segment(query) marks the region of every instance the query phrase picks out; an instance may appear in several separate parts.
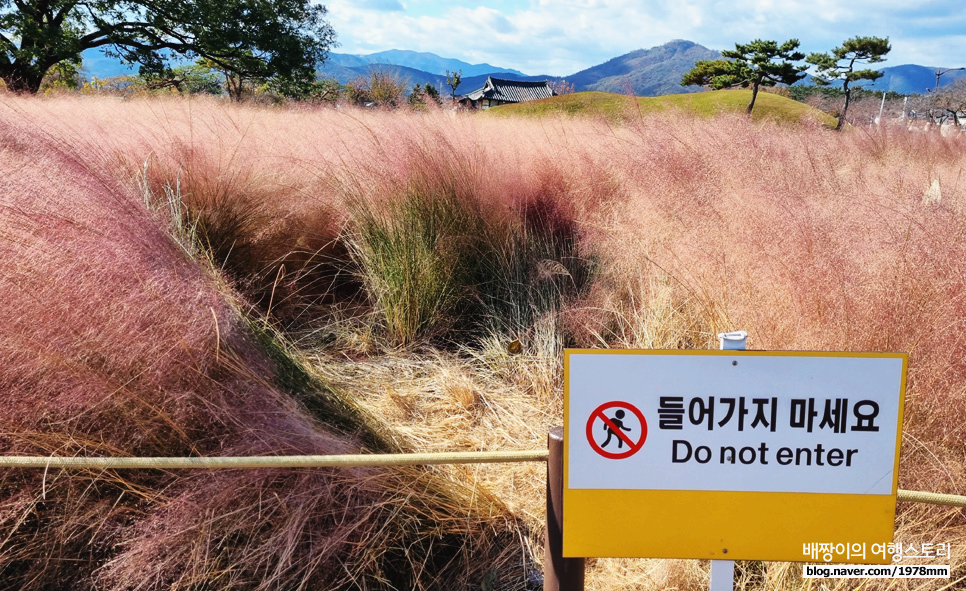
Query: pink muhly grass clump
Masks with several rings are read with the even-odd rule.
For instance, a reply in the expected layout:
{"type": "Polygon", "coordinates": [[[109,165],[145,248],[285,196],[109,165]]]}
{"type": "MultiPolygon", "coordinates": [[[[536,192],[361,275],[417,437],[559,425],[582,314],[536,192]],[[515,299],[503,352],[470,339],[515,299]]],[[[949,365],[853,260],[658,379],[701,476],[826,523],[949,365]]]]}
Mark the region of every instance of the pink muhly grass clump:
{"type": "Polygon", "coordinates": [[[589,263],[583,250],[587,245],[575,221],[576,206],[568,202],[567,179],[539,153],[511,161],[501,153],[460,145],[461,133],[439,127],[450,122],[426,117],[407,133],[388,134],[384,141],[393,143],[391,167],[365,167],[351,175],[346,191],[350,210],[348,240],[367,289],[391,342],[402,345],[437,337],[439,341],[477,342],[481,337],[496,336],[509,341],[523,337],[540,317],[555,314],[587,284],[589,263]]]}
{"type": "Polygon", "coordinates": [[[176,193],[212,262],[260,312],[270,314],[282,327],[305,322],[306,311],[354,298],[358,290],[349,272],[347,251],[338,238],[346,215],[331,178],[330,162],[341,158],[337,147],[323,140],[327,134],[299,120],[300,113],[272,111],[224,104],[213,100],[176,98],[123,101],[101,97],[68,97],[49,101],[10,100],[0,107],[12,118],[43,129],[56,143],[73,147],[84,146],[100,153],[108,174],[126,184],[140,183],[156,200],[165,200],[165,187],[176,193]]]}
{"type": "MultiPolygon", "coordinates": [[[[0,130],[0,167],[6,172],[0,180],[0,286],[5,304],[0,311],[5,368],[2,374],[4,447],[7,453],[50,455],[248,455],[270,453],[337,453],[354,448],[350,441],[336,439],[318,428],[270,385],[271,365],[255,350],[237,313],[201,269],[184,255],[129,192],[101,176],[76,155],[64,153],[29,131],[6,124],[0,130]]],[[[97,475],[25,472],[5,474],[7,499],[16,503],[4,512],[5,531],[11,534],[3,551],[5,578],[41,585],[81,585],[92,572],[75,563],[73,552],[92,557],[88,569],[116,551],[125,528],[160,529],[158,509],[184,495],[193,495],[206,478],[173,479],[171,475],[137,473],[109,476],[100,485],[88,480],[97,475]],[[17,521],[18,512],[33,506],[40,516],[37,522],[17,521]],[[54,529],[32,543],[30,532],[39,527],[54,529]]],[[[153,566],[171,576],[185,546],[175,544],[153,566]]],[[[311,477],[318,495],[333,494],[317,474],[311,477]]],[[[128,537],[125,553],[135,553],[139,543],[128,537]]],[[[257,475],[235,473],[236,486],[257,475]]],[[[305,475],[291,474],[274,478],[305,480],[305,475]]],[[[103,576],[124,565],[115,561],[103,576]]],[[[220,509],[211,504],[201,514],[220,509]]]]}
{"type": "MultiPolygon", "coordinates": [[[[282,393],[279,361],[269,356],[230,293],[220,292],[214,277],[163,231],[164,220],[141,204],[129,178],[118,178],[116,164],[104,151],[83,143],[69,149],[22,122],[0,122],[0,278],[3,372],[0,376],[0,441],[6,454],[182,456],[193,455],[335,454],[353,452],[384,435],[350,411],[340,418],[326,391],[282,393]],[[357,433],[334,435],[289,394],[317,407],[325,418],[357,433]]],[[[498,500],[482,495],[472,502],[464,488],[416,470],[332,469],[272,470],[183,473],[5,470],[2,475],[0,577],[24,589],[68,588],[155,589],[188,586],[228,588],[382,588],[382,584],[419,585],[432,578],[455,581],[482,577],[481,566],[460,560],[464,542],[495,558],[518,546],[508,529],[466,519],[467,511],[502,512],[498,500]],[[414,480],[420,483],[415,499],[397,494],[414,480]],[[446,503],[459,505],[459,524],[450,523],[446,503]],[[409,514],[409,503],[419,506],[419,514],[409,514]],[[408,553],[390,550],[401,542],[408,553]]]]}
{"type": "Polygon", "coordinates": [[[614,284],[633,285],[640,276],[664,277],[675,294],[667,305],[690,308],[704,318],[705,334],[740,328],[749,330],[754,348],[771,349],[874,351],[909,351],[911,359],[901,486],[945,490],[960,488],[943,470],[959,474],[964,467],[953,451],[966,439],[961,417],[966,408],[963,323],[966,315],[962,266],[966,245],[963,179],[955,172],[965,165],[962,138],[941,138],[889,127],[873,132],[857,130],[833,134],[819,129],[750,124],[721,116],[711,121],[670,118],[646,119],[616,135],[625,146],[603,137],[626,198],[599,248],[614,284]],[[941,185],[941,199],[931,198],[934,181],[941,185]]]}
{"type": "MultiPolygon", "coordinates": [[[[746,328],[756,349],[843,351],[904,351],[910,354],[899,487],[962,494],[966,465],[961,456],[966,434],[962,419],[966,406],[966,284],[962,266],[966,256],[966,183],[959,172],[966,166],[966,140],[912,132],[898,127],[830,133],[821,129],[750,124],[738,118],[718,117],[708,122],[679,117],[653,117],[587,142],[608,158],[600,161],[616,178],[622,199],[610,209],[595,212],[602,276],[593,293],[570,318],[600,344],[631,347],[716,348],[715,332],[746,328]]],[[[897,538],[907,543],[965,540],[966,528],[955,510],[902,503],[899,507],[897,538]]]]}
{"type": "Polygon", "coordinates": [[[8,112],[43,127],[64,143],[104,147],[109,153],[107,165],[118,178],[130,178],[133,171],[142,171],[144,185],[156,199],[165,196],[165,186],[177,193],[212,260],[258,310],[293,333],[318,326],[330,307],[356,309],[367,300],[358,281],[358,260],[350,260],[346,239],[354,230],[348,219],[348,203],[362,201],[366,210],[392,209],[399,195],[422,183],[431,192],[448,187],[460,203],[474,207],[491,228],[513,219],[535,238],[545,234],[558,244],[543,244],[554,252],[523,252],[495,234],[491,239],[505,261],[531,259],[521,271],[525,280],[552,267],[558,284],[564,272],[545,261],[563,264],[563,271],[582,275],[571,279],[574,285],[585,281],[582,262],[558,249],[574,250],[573,239],[588,230],[572,223],[581,212],[609,191],[588,159],[565,158],[566,167],[555,163],[568,148],[547,141],[547,131],[534,124],[521,129],[512,122],[486,122],[439,112],[414,114],[377,112],[289,109],[276,110],[231,106],[203,100],[119,101],[101,98],[85,101],[66,99],[40,102],[11,101],[8,112]],[[78,108],[86,114],[83,118],[65,116],[78,108]]]}

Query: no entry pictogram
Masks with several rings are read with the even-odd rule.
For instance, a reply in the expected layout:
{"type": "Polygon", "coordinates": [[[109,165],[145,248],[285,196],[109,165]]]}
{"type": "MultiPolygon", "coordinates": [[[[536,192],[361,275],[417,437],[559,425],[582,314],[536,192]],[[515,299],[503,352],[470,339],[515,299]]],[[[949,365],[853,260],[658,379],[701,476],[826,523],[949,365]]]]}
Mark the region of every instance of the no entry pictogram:
{"type": "Polygon", "coordinates": [[[629,403],[620,401],[612,401],[600,405],[590,416],[587,422],[586,431],[587,440],[595,452],[608,459],[623,459],[632,456],[642,448],[647,436],[647,425],[643,413],[635,406],[629,403]],[[639,422],[640,429],[625,426],[623,422],[629,411],[639,422]],[[595,425],[600,425],[601,429],[595,429],[595,425]],[[619,451],[608,451],[606,447],[619,451]],[[599,443],[598,438],[604,440],[599,443]]]}

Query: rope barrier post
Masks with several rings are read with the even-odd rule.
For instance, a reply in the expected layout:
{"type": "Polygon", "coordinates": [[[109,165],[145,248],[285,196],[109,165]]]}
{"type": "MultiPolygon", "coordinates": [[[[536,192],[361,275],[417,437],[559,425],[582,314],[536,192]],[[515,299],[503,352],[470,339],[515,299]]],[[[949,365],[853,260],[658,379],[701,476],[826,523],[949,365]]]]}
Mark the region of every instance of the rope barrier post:
{"type": "MultiPolygon", "coordinates": [[[[711,560],[710,585],[710,591],[733,591],[734,587],[734,579],[735,565],[734,560],[711,560]]],[[[747,331],[736,331],[736,332],[724,333],[718,334],[720,346],[720,350],[746,350],[747,331]]]]}
{"type": "Polygon", "coordinates": [[[548,438],[549,457],[547,463],[546,533],[545,540],[544,573],[544,591],[584,591],[585,565],[585,558],[564,558],[562,554],[563,496],[563,480],[564,440],[563,427],[556,427],[550,431],[548,438]]]}

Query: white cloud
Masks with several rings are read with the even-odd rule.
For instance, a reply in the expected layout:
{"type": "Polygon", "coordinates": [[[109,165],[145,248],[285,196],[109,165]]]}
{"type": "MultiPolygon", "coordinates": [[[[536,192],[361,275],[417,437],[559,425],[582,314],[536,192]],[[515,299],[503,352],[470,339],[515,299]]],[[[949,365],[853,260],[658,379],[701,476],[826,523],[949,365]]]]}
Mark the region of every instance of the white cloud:
{"type": "Polygon", "coordinates": [[[364,53],[394,48],[433,52],[444,56],[511,67],[533,74],[567,75],[631,51],[660,45],[673,39],[687,39],[714,49],[723,49],[758,38],[778,40],[799,39],[805,52],[827,51],[851,37],[863,34],[890,38],[894,49],[887,64],[915,63],[960,66],[966,43],[960,32],[966,29],[966,14],[958,0],[937,0],[918,3],[915,7],[893,0],[645,0],[542,0],[475,3],[410,1],[404,5],[395,0],[368,0],[362,3],[346,0],[328,2],[330,20],[341,40],[343,52],[364,53]]]}

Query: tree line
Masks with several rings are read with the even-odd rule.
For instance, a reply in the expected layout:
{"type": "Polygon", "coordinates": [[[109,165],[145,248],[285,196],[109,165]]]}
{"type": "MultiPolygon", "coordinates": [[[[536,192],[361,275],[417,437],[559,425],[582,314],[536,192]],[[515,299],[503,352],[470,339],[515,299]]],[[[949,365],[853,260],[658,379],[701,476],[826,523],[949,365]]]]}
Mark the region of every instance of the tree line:
{"type": "Polygon", "coordinates": [[[741,87],[752,87],[752,97],[746,112],[751,115],[760,88],[781,84],[791,86],[805,77],[809,66],[815,66],[817,72],[812,76],[816,84],[823,87],[840,83],[844,105],[839,115],[836,129],[841,129],[844,124],[855,88],[853,84],[861,80],[873,81],[882,76],[882,72],[862,67],[867,64],[882,62],[891,48],[887,38],[857,36],[847,40],[841,45],[825,53],[812,53],[807,56],[798,50],[800,40],[792,39],[780,44],[776,41],[758,39],[746,44],[735,44],[735,49],[722,51],[723,59],[698,61],[693,68],[684,75],[681,82],[682,86],[697,85],[718,89],[741,87]],[[805,64],[795,65],[804,60],[805,64]]]}
{"type": "Polygon", "coordinates": [[[84,51],[97,48],[128,63],[140,65],[140,75],[159,84],[207,84],[203,72],[177,71],[168,64],[176,56],[194,60],[199,67],[222,74],[227,92],[236,99],[247,80],[270,84],[280,94],[297,95],[311,91],[316,81],[316,67],[327,58],[329,49],[336,44],[336,34],[325,18],[328,9],[309,0],[85,0],[0,0],[0,78],[9,90],[18,93],[38,93],[45,77],[52,73],[64,78],[77,75],[84,51]]]}
{"type": "MultiPolygon", "coordinates": [[[[317,79],[317,70],[337,43],[335,32],[326,20],[327,8],[307,0],[0,0],[0,79],[12,92],[34,94],[40,91],[45,82],[70,88],[77,87],[83,51],[102,48],[106,55],[140,66],[138,76],[114,81],[115,87],[156,90],[169,88],[180,92],[221,94],[224,89],[234,101],[256,88],[276,96],[313,100],[347,100],[356,104],[396,106],[406,97],[405,87],[389,72],[373,71],[369,77],[360,77],[344,85],[330,79],[317,79]],[[173,58],[188,59],[194,63],[171,66],[173,58]]],[[[437,89],[428,84],[411,90],[408,101],[415,106],[442,102],[437,89]]],[[[463,76],[461,70],[446,73],[446,84],[454,101],[463,76]]],[[[103,81],[94,81],[88,85],[99,88],[106,86],[103,81]]]]}

